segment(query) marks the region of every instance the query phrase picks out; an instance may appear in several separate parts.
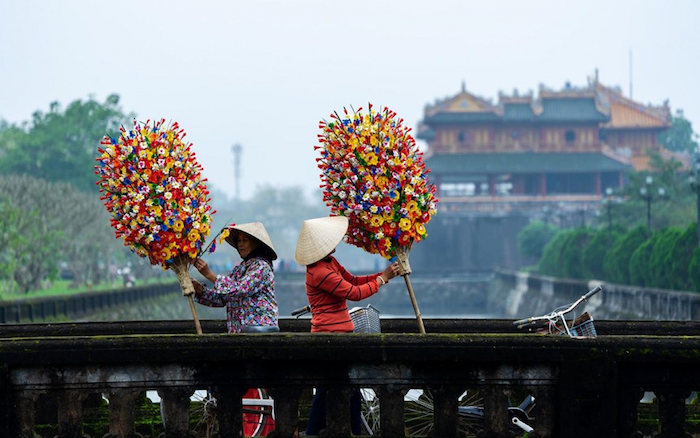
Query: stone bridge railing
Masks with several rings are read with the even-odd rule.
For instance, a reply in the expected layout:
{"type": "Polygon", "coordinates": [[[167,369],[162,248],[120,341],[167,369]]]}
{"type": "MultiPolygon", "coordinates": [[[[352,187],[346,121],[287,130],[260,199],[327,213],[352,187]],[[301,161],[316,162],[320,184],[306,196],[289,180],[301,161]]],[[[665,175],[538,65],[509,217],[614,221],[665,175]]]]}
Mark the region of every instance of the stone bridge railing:
{"type": "Polygon", "coordinates": [[[700,320],[700,292],[667,290],[608,283],[595,280],[589,281],[565,279],[512,271],[496,270],[490,286],[491,291],[489,294],[490,306],[500,311],[505,307],[503,314],[517,318],[534,314],[541,314],[558,306],[573,302],[591,288],[599,284],[603,286],[603,293],[596,295],[593,310],[598,319],[652,320],[700,320]]]}
{"type": "Polygon", "coordinates": [[[700,324],[693,322],[649,322],[595,321],[599,336],[594,339],[580,339],[524,333],[505,320],[425,320],[426,335],[419,335],[414,320],[382,320],[382,334],[309,334],[307,320],[281,320],[281,334],[227,335],[222,321],[202,321],[204,335],[195,335],[191,321],[0,325],[0,437],[34,437],[37,407],[44,397],[57,398],[57,437],[74,438],[82,435],[83,401],[92,394],[103,394],[109,399],[109,435],[116,438],[134,436],[134,404],[148,390],[158,390],[167,414],[165,434],[168,438],[189,436],[187,421],[190,395],[197,389],[210,389],[217,398],[221,437],[238,437],[241,429],[241,396],[248,387],[266,387],[275,399],[276,429],[271,436],[292,437],[299,422],[299,396],[303,390],[316,386],[328,387],[328,437],[350,437],[349,394],[353,387],[372,387],[379,397],[381,437],[404,437],[405,395],[410,388],[430,389],[435,400],[433,437],[458,437],[458,398],[464,389],[478,389],[483,397],[485,416],[483,437],[508,437],[507,396],[517,390],[535,395],[537,403],[533,425],[537,437],[633,437],[637,431],[637,408],[643,391],[654,391],[658,399],[660,430],[664,437],[684,437],[685,401],[691,391],[700,388],[700,324]]]}

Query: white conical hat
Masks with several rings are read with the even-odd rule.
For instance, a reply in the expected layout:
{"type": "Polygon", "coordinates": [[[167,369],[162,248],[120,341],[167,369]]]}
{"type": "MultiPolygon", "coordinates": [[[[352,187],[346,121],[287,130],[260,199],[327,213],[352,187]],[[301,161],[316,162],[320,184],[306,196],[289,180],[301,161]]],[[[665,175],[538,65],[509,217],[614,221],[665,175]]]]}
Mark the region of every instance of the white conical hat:
{"type": "Polygon", "coordinates": [[[331,253],[342,240],[346,233],[349,223],[347,217],[341,216],[334,216],[307,220],[303,222],[296,247],[295,256],[296,262],[300,265],[310,265],[320,260],[331,253]]]}
{"type": "MultiPolygon", "coordinates": [[[[241,231],[256,238],[271,249],[273,253],[272,261],[278,258],[271,240],[263,224],[259,222],[252,222],[254,223],[232,224],[226,227],[230,230],[231,234],[235,234],[236,231],[241,231]]],[[[227,242],[233,246],[234,246],[228,238],[227,237],[227,242]]]]}

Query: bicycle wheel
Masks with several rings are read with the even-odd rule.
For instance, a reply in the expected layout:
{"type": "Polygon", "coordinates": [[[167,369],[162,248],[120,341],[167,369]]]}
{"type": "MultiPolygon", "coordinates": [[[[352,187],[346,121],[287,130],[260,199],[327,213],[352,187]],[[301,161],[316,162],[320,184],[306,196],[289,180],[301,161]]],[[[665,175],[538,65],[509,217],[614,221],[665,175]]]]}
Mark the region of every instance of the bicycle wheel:
{"type": "Polygon", "coordinates": [[[360,388],[361,402],[361,410],[363,433],[369,436],[373,436],[379,432],[380,424],[380,419],[379,400],[374,391],[370,388],[360,388]]]}
{"type": "Polygon", "coordinates": [[[274,429],[274,422],[273,401],[264,388],[250,388],[244,395],[242,400],[243,410],[243,433],[245,437],[257,437],[266,436],[270,431],[274,429]]]}
{"type": "MultiPolygon", "coordinates": [[[[429,391],[415,390],[410,390],[406,397],[405,415],[406,433],[407,436],[417,436],[426,435],[433,430],[434,424],[433,416],[434,404],[433,397],[429,391]]],[[[483,429],[483,418],[482,399],[478,392],[474,390],[464,391],[459,398],[459,432],[468,436],[473,436],[483,429]]]]}
{"type": "Polygon", "coordinates": [[[201,436],[205,438],[211,438],[218,434],[218,422],[216,414],[216,400],[209,391],[198,390],[191,396],[190,411],[190,417],[194,422],[194,430],[197,434],[197,436],[201,436]]]}

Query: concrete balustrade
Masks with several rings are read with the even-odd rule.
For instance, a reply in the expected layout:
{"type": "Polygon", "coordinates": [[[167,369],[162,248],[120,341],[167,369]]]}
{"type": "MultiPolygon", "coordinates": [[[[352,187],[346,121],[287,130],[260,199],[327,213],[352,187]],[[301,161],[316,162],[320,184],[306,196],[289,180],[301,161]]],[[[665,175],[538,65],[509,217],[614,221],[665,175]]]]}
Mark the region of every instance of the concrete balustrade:
{"type": "Polygon", "coordinates": [[[271,436],[292,437],[299,422],[299,394],[314,386],[328,387],[328,437],[350,436],[349,395],[353,387],[373,388],[379,399],[382,437],[404,437],[405,393],[412,388],[428,389],[434,397],[434,436],[458,437],[458,398],[464,389],[476,389],[482,394],[485,413],[483,437],[509,436],[507,402],[516,393],[531,393],[538,400],[532,425],[539,437],[635,436],[637,432],[637,405],[644,391],[654,391],[657,396],[662,437],[684,436],[685,398],[700,385],[700,325],[695,322],[654,322],[596,321],[598,339],[573,339],[533,334],[518,330],[507,320],[425,320],[427,334],[419,335],[413,319],[382,320],[382,334],[308,334],[308,320],[282,320],[280,334],[224,334],[223,321],[203,321],[204,335],[195,335],[190,321],[3,325],[0,334],[0,437],[34,437],[39,402],[46,397],[56,397],[58,437],[63,438],[81,436],[84,401],[95,394],[103,394],[109,401],[109,437],[134,437],[135,405],[148,389],[158,391],[162,399],[167,438],[190,437],[186,419],[189,397],[197,389],[210,389],[217,399],[221,437],[238,437],[241,427],[241,396],[251,387],[266,387],[275,399],[276,430],[271,436]]]}

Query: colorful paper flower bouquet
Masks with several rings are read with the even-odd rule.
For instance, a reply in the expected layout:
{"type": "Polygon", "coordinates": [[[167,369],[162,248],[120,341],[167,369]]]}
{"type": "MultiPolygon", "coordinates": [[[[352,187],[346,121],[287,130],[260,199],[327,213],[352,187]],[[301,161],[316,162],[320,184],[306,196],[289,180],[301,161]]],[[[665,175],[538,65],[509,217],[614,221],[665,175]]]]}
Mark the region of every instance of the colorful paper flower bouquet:
{"type": "Polygon", "coordinates": [[[416,314],[421,332],[425,332],[408,275],[412,272],[408,259],[412,245],[426,237],[426,225],[436,212],[435,186],[429,183],[427,175],[429,171],[423,162],[415,140],[396,113],[386,108],[378,112],[370,104],[365,114],[361,108],[350,113],[345,109],[343,116],[333,112],[330,121],[320,121],[319,146],[321,157],[317,159],[322,181],[323,198],[333,214],[347,216],[350,223],[346,241],[371,253],[377,253],[386,259],[398,258],[416,314]]]}
{"type": "Polygon", "coordinates": [[[188,298],[195,321],[197,332],[202,333],[193,300],[194,289],[189,273],[189,267],[194,259],[201,253],[206,238],[209,234],[213,211],[209,205],[208,190],[190,143],[184,143],[185,132],[175,123],[168,125],[162,120],[152,123],[148,120],[144,123],[134,121],[133,129],[128,131],[122,126],[120,136],[116,138],[105,136],[101,142],[95,173],[100,177],[98,183],[104,204],[111,215],[111,224],[116,233],[133,252],[166,269],[172,269],[176,274],[183,293],[188,298]]]}

